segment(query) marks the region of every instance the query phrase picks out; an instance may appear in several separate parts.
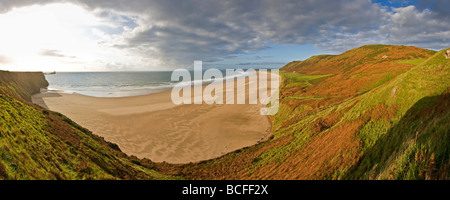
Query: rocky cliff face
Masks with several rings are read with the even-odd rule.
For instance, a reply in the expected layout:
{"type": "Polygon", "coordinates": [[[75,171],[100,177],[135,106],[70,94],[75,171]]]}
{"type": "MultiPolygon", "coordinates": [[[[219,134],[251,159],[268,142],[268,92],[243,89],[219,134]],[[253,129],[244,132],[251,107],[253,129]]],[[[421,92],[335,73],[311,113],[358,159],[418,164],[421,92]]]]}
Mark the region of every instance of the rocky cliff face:
{"type": "Polygon", "coordinates": [[[31,95],[40,92],[40,89],[48,86],[49,85],[42,72],[18,72],[0,71],[0,86],[0,92],[6,92],[19,97],[26,100],[31,101],[31,95]]]}

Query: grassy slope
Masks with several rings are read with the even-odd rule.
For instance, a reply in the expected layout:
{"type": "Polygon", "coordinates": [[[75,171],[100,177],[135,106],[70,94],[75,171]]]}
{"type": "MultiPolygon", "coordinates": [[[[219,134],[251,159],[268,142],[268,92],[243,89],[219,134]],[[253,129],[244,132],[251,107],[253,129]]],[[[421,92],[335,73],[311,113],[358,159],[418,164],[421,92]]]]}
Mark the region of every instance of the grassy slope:
{"type": "Polygon", "coordinates": [[[36,91],[35,85],[44,83],[45,79],[40,79],[35,76],[23,76],[19,73],[0,72],[0,179],[172,179],[177,177],[162,175],[154,170],[150,161],[129,157],[120,151],[116,145],[107,142],[83,128],[61,114],[49,111],[35,105],[21,98],[22,97],[28,98],[31,93],[36,91]],[[37,82],[29,85],[23,83],[37,82]]]}
{"type": "Polygon", "coordinates": [[[449,128],[448,89],[450,85],[450,60],[444,58],[443,51],[439,52],[404,46],[369,45],[361,47],[337,56],[317,56],[305,61],[291,63],[283,68],[280,109],[277,115],[273,116],[273,136],[269,141],[228,154],[220,158],[190,165],[157,165],[156,167],[165,173],[180,174],[190,178],[205,179],[427,179],[448,179],[449,154],[448,150],[449,128]],[[388,59],[382,59],[382,55],[387,55],[388,59]],[[310,84],[304,84],[306,79],[310,84]]]}
{"type": "Polygon", "coordinates": [[[448,179],[449,165],[449,154],[448,150],[450,138],[450,107],[449,102],[450,88],[450,61],[443,56],[444,51],[440,51],[430,58],[407,72],[385,86],[368,94],[350,111],[346,118],[350,120],[358,115],[363,115],[363,107],[378,105],[382,105],[388,110],[398,110],[389,117],[382,116],[372,117],[362,128],[358,135],[364,146],[364,155],[356,166],[347,172],[344,178],[361,179],[448,179]]]}
{"type": "Polygon", "coordinates": [[[178,177],[162,175],[158,172],[198,179],[448,179],[449,163],[449,113],[450,59],[445,59],[443,53],[405,46],[370,45],[361,47],[336,56],[316,56],[301,62],[293,62],[284,67],[281,75],[283,79],[280,98],[280,110],[273,118],[273,136],[266,142],[230,153],[217,159],[186,165],[173,165],[165,163],[155,163],[126,156],[113,144],[104,141],[60,114],[45,110],[21,99],[34,89],[21,88],[14,84],[0,83],[0,179],[169,179],[178,177]],[[387,55],[388,59],[382,59],[382,55],[387,55]]]}

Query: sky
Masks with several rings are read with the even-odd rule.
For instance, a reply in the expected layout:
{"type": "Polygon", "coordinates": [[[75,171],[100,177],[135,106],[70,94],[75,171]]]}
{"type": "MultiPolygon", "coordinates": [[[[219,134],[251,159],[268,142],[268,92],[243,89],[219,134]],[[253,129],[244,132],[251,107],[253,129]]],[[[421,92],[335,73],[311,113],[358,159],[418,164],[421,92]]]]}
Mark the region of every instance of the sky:
{"type": "Polygon", "coordinates": [[[243,68],[280,67],[294,60],[304,60],[314,55],[325,54],[339,54],[362,45],[377,44],[407,45],[436,50],[450,47],[450,15],[449,2],[445,0],[312,0],[224,0],[216,1],[194,0],[173,1],[163,0],[20,0],[0,0],[0,70],[23,71],[168,71],[178,68],[192,68],[194,60],[202,60],[204,67],[227,68],[243,68]]]}

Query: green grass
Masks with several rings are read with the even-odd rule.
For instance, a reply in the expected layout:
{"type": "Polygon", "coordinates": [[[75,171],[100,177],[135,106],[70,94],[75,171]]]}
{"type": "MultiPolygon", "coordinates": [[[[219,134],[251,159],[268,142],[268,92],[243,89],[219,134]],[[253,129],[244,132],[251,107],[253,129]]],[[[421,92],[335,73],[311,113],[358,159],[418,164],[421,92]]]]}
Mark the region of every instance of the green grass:
{"type": "Polygon", "coordinates": [[[196,164],[188,165],[181,170],[187,177],[207,179],[285,179],[448,179],[449,163],[449,148],[450,118],[449,114],[450,60],[443,57],[442,51],[437,53],[413,47],[378,45],[369,45],[335,56],[317,56],[302,62],[293,62],[284,67],[280,74],[282,78],[280,107],[278,113],[270,118],[273,122],[271,140],[225,155],[220,158],[196,164]],[[315,95],[330,92],[334,84],[350,83],[346,84],[348,91],[360,89],[364,91],[356,95],[352,93],[328,95],[325,99],[315,95]],[[315,80],[325,79],[332,75],[318,75],[310,76],[299,73],[303,70],[313,74],[334,70],[333,82],[329,88],[314,84],[315,80]],[[359,61],[365,67],[343,72],[344,67],[359,61]],[[390,65],[397,70],[388,71],[376,69],[378,67],[389,69],[390,65]],[[332,68],[326,66],[330,60],[337,63],[332,68]],[[352,84],[350,77],[364,79],[352,84]],[[383,54],[388,54],[391,58],[381,59],[383,54]],[[400,64],[411,64],[416,66],[404,66],[400,64]],[[378,64],[386,60],[386,65],[378,64]],[[419,61],[422,57],[427,58],[423,61],[419,61]],[[367,83],[363,88],[358,87],[367,83]]]}
{"type": "MultiPolygon", "coordinates": [[[[361,120],[363,125],[356,136],[362,143],[362,157],[358,165],[348,165],[340,169],[333,174],[327,177],[331,179],[407,179],[444,178],[449,166],[449,144],[450,116],[448,104],[442,104],[448,100],[449,94],[443,94],[450,86],[450,60],[443,57],[441,51],[426,60],[421,59],[397,62],[401,64],[412,64],[417,66],[398,76],[393,73],[388,74],[382,78],[360,89],[368,92],[330,108],[294,119],[295,114],[291,108],[281,103],[279,112],[274,118],[275,130],[273,138],[292,137],[292,141],[287,144],[266,151],[254,160],[248,170],[253,171],[262,166],[275,163],[282,165],[283,161],[293,153],[315,139],[319,135],[313,135],[311,130],[312,124],[315,120],[347,107],[352,108],[343,114],[342,119],[331,128],[336,127],[348,122],[361,120]],[[385,110],[373,110],[380,104],[386,105],[385,110]],[[281,124],[295,120],[285,127],[281,124]],[[371,116],[369,112],[373,112],[380,117],[371,116]]],[[[285,83],[284,87],[292,86],[292,82],[310,80],[317,78],[294,73],[282,73],[285,83]]],[[[311,100],[321,98],[311,97],[287,96],[286,99],[311,100]]],[[[319,134],[327,134],[326,131],[319,134]]]]}
{"type": "Polygon", "coordinates": [[[448,150],[449,142],[449,112],[448,103],[448,93],[444,93],[450,86],[450,60],[443,58],[442,51],[438,53],[409,71],[399,76],[393,81],[382,88],[363,95],[359,103],[345,115],[346,120],[356,120],[365,114],[372,107],[378,104],[385,104],[389,107],[395,106],[397,110],[394,117],[380,120],[369,120],[361,130],[358,135],[363,143],[364,149],[364,156],[359,165],[354,167],[346,176],[346,178],[359,179],[424,179],[440,173],[431,169],[435,168],[444,170],[448,165],[449,154],[448,150]],[[432,172],[423,172],[428,170],[432,172]]]}
{"type": "MultiPolygon", "coordinates": [[[[141,161],[136,165],[137,158],[129,157],[116,148],[114,144],[105,141],[61,114],[46,110],[32,104],[20,98],[19,95],[26,95],[29,90],[13,82],[1,81],[0,86],[0,179],[38,180],[59,179],[70,180],[79,179],[180,179],[180,177],[164,175],[152,169],[152,163],[141,161]],[[26,91],[21,93],[17,90],[26,91]]],[[[0,72],[0,79],[4,74],[0,72]]]]}
{"type": "Polygon", "coordinates": [[[331,76],[333,74],[317,75],[305,75],[298,73],[293,73],[281,72],[283,76],[284,77],[288,80],[293,81],[307,81],[319,78],[331,76]]]}
{"type": "Polygon", "coordinates": [[[303,100],[315,100],[322,99],[325,97],[302,97],[294,96],[290,96],[286,98],[290,99],[303,100]]]}
{"type": "Polygon", "coordinates": [[[280,71],[280,75],[281,75],[284,81],[284,88],[286,88],[298,86],[308,86],[313,85],[309,82],[312,80],[327,77],[332,76],[332,74],[318,75],[305,75],[295,72],[297,73],[290,73],[282,71],[280,71]]]}
{"type": "MultiPolygon", "coordinates": [[[[301,97],[303,89],[316,84],[318,80],[325,79],[333,74],[319,75],[308,75],[279,71],[283,81],[281,91],[287,94],[281,99],[278,113],[270,118],[273,120],[273,136],[266,142],[225,155],[220,158],[183,166],[169,166],[169,171],[179,169],[178,173],[190,178],[217,179],[233,177],[242,178],[265,178],[294,177],[318,179],[447,179],[450,166],[449,160],[450,116],[449,98],[450,76],[450,59],[444,59],[443,50],[424,60],[418,55],[408,55],[410,60],[391,60],[398,64],[410,64],[416,66],[405,72],[391,72],[359,89],[361,94],[327,103],[327,99],[317,96],[301,97]],[[317,128],[318,122],[330,118],[337,116],[330,124],[317,128]],[[297,175],[304,172],[296,169],[305,169],[311,171],[303,176],[297,175]],[[347,133],[353,133],[350,138],[341,137],[347,133]],[[341,150],[339,144],[352,149],[341,150]],[[320,158],[330,158],[324,161],[320,158]]],[[[165,164],[156,164],[124,155],[112,145],[60,114],[34,107],[10,95],[20,87],[7,85],[0,88],[0,179],[178,179],[178,177],[163,175],[154,169],[162,170],[165,164]]],[[[366,63],[380,62],[372,59],[386,53],[384,45],[372,45],[363,47],[344,55],[342,62],[355,57],[354,62],[366,63]],[[373,52],[365,57],[358,55],[364,51],[373,52]]],[[[312,58],[313,62],[332,59],[337,56],[320,56],[312,58]]],[[[352,77],[366,78],[358,74],[352,77]]]]}
{"type": "Polygon", "coordinates": [[[416,59],[414,60],[407,60],[399,61],[396,63],[403,64],[409,64],[417,66],[418,65],[424,62],[426,60],[424,59],[416,59]]]}
{"type": "Polygon", "coordinates": [[[369,85],[365,85],[362,87],[358,88],[357,92],[364,92],[369,91],[382,85],[393,79],[395,76],[395,74],[391,72],[382,78],[374,82],[367,84],[369,85]]]}
{"type": "Polygon", "coordinates": [[[450,122],[449,124],[450,115],[448,103],[443,107],[442,103],[449,100],[449,94],[426,97],[415,103],[401,119],[394,123],[389,128],[389,122],[368,123],[361,131],[359,136],[365,140],[364,156],[358,166],[354,166],[352,170],[346,176],[346,178],[357,179],[423,179],[427,178],[441,179],[445,179],[445,173],[449,166],[449,151],[448,153],[450,122]],[[448,109],[444,113],[442,109],[448,109]]]}
{"type": "MultiPolygon", "coordinates": [[[[306,144],[319,135],[314,135],[312,129],[312,124],[310,123],[321,117],[327,116],[333,112],[336,111],[336,107],[332,107],[323,111],[315,113],[309,115],[305,115],[301,117],[296,119],[295,123],[281,128],[278,125],[280,122],[289,120],[289,117],[285,116],[295,116],[297,114],[310,109],[306,106],[302,109],[296,109],[295,112],[290,112],[286,113],[286,109],[279,110],[279,114],[275,116],[275,126],[276,128],[273,134],[274,135],[274,139],[291,136],[292,140],[288,144],[271,149],[266,151],[260,156],[254,160],[250,169],[256,169],[260,166],[262,166],[272,162],[273,163],[280,163],[293,152],[303,148],[306,144]],[[284,112],[284,117],[279,117],[283,115],[284,112]]],[[[280,108],[284,106],[284,104],[281,104],[280,108]]]]}
{"type": "Polygon", "coordinates": [[[166,179],[172,177],[162,175],[148,168],[137,166],[125,157],[121,157],[119,152],[113,151],[84,129],[67,124],[68,132],[60,133],[68,135],[56,135],[50,131],[58,131],[48,123],[47,115],[54,115],[49,113],[46,115],[42,112],[20,101],[8,96],[0,95],[0,165],[4,172],[0,175],[0,179],[117,179],[166,179]],[[64,140],[77,140],[71,142],[64,140]]]}

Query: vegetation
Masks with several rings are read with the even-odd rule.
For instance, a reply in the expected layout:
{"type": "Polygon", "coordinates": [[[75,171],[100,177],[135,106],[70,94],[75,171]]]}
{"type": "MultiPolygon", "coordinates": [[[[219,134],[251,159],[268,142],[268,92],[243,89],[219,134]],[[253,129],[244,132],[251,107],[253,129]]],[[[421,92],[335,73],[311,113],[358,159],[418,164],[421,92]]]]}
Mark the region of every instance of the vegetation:
{"type": "Polygon", "coordinates": [[[340,55],[316,56],[304,61],[298,61],[290,63],[281,69],[282,82],[279,113],[272,117],[273,124],[272,137],[266,142],[225,155],[220,158],[189,165],[169,165],[155,164],[156,168],[164,173],[181,175],[189,178],[200,179],[448,179],[449,165],[449,132],[450,59],[445,59],[442,51],[438,52],[406,46],[370,45],[351,50],[340,55]]]}
{"type": "Polygon", "coordinates": [[[396,63],[403,64],[410,64],[416,66],[424,62],[426,60],[424,59],[418,59],[414,60],[405,60],[399,61],[396,63]]]}
{"type": "Polygon", "coordinates": [[[117,145],[106,142],[61,114],[46,110],[21,99],[29,90],[17,86],[16,82],[0,83],[0,179],[172,179],[181,177],[191,179],[449,179],[450,97],[450,60],[444,57],[444,50],[439,52],[407,46],[368,45],[337,55],[315,56],[307,60],[291,62],[281,69],[282,84],[280,90],[280,101],[279,112],[270,118],[273,123],[271,138],[259,144],[229,153],[219,158],[197,163],[181,164],[157,163],[128,156],[121,152],[117,145]]]}
{"type": "Polygon", "coordinates": [[[152,169],[153,165],[149,160],[140,160],[134,157],[130,157],[121,152],[116,145],[105,141],[61,114],[46,110],[22,99],[21,95],[30,98],[29,94],[36,90],[30,86],[39,88],[39,84],[27,86],[20,81],[41,80],[40,86],[47,84],[44,78],[37,74],[26,76],[20,73],[0,72],[0,179],[121,179],[173,179],[178,177],[163,175],[152,169]]]}

